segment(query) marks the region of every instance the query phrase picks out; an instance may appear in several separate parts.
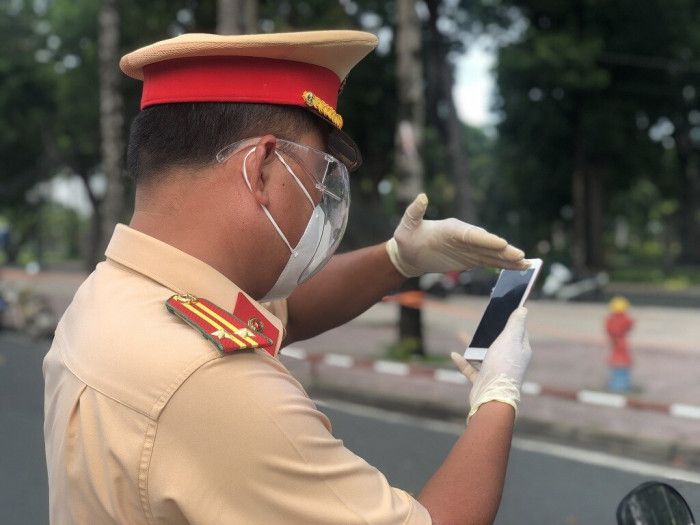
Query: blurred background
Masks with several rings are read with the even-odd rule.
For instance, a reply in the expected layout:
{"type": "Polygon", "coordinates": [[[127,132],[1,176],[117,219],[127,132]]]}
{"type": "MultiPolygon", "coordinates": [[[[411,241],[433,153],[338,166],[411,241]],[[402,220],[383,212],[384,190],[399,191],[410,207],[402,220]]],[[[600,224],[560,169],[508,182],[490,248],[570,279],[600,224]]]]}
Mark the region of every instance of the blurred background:
{"type": "MultiPolygon", "coordinates": [[[[500,521],[507,523],[532,511],[532,497],[546,513],[532,514],[532,523],[587,523],[612,521],[614,505],[634,483],[654,476],[672,478],[693,496],[695,509],[700,509],[699,479],[687,473],[700,466],[699,342],[700,256],[700,6],[695,0],[473,0],[286,0],[0,0],[0,450],[0,522],[45,523],[46,493],[43,458],[41,362],[57,322],[79,284],[101,259],[115,223],[130,220],[134,185],[125,170],[125,147],[129,124],[138,110],[141,84],[120,74],[118,58],[137,47],[186,32],[249,33],[338,28],[364,29],[379,36],[380,46],[352,72],[338,104],[347,129],[363,151],[365,165],[352,176],[353,205],[342,251],[389,239],[406,205],[421,190],[429,195],[428,219],[453,216],[489,229],[546,262],[530,313],[534,354],[519,429],[522,438],[633,458],[667,470],[625,470],[617,492],[595,484],[595,479],[617,479],[609,471],[592,471],[584,492],[572,482],[572,465],[551,463],[556,454],[522,445],[512,466],[500,521]],[[627,317],[624,353],[609,322],[615,313],[627,317]],[[524,482],[536,471],[552,485],[524,482]]],[[[393,408],[449,419],[464,410],[466,387],[426,378],[436,370],[449,369],[447,354],[464,349],[483,311],[496,273],[481,269],[467,274],[426,275],[351,323],[291,349],[288,366],[319,396],[377,406],[390,399],[393,408]],[[381,368],[377,362],[399,363],[406,368],[381,368]]],[[[345,438],[397,482],[417,491],[430,473],[393,450],[365,450],[367,439],[352,440],[358,424],[343,423],[349,412],[328,406],[345,438]]],[[[377,428],[377,442],[390,430],[377,428]]]]}
{"type": "Polygon", "coordinates": [[[366,158],[364,168],[354,178],[354,213],[345,243],[346,249],[385,239],[392,230],[404,186],[423,188],[431,198],[431,217],[458,216],[499,232],[534,255],[565,263],[578,273],[607,268],[614,280],[663,284],[666,288],[683,289],[699,283],[700,245],[698,146],[700,139],[698,5],[690,0],[632,2],[584,0],[577,2],[419,0],[406,16],[398,2],[344,1],[206,1],[101,2],[94,0],[4,0],[0,5],[2,94],[0,98],[2,174],[0,199],[2,257],[8,265],[69,266],[91,270],[116,222],[130,217],[132,184],[124,172],[124,143],[129,123],[137,111],[141,84],[123,76],[116,66],[121,55],[142,45],[185,32],[264,32],[327,28],[359,28],[378,34],[381,46],[353,72],[340,101],[348,130],[358,141],[366,158]],[[395,153],[399,146],[415,159],[420,166],[406,170],[395,153]]]}

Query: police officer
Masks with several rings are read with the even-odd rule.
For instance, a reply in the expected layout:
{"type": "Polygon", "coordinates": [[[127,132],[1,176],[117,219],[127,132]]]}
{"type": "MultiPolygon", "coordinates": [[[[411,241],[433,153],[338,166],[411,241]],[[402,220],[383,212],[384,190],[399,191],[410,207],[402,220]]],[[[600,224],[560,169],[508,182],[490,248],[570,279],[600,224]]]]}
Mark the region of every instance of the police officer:
{"type": "Polygon", "coordinates": [[[281,345],[325,331],[356,316],[408,277],[428,272],[469,269],[482,264],[521,269],[524,253],[488,232],[453,219],[434,221],[422,220],[428,201],[422,194],[409,206],[392,239],[384,244],[333,257],[345,229],[349,204],[349,175],[362,161],[354,141],[342,131],[342,118],[336,111],[338,93],[350,69],[377,45],[375,36],[355,30],[236,36],[190,34],[153,44],[124,56],[120,66],[127,75],[143,81],[142,110],[132,124],[128,152],[129,169],[136,180],[136,207],[130,225],[117,225],[103,261],[79,289],[59,325],[45,361],[45,437],[53,524],[150,523],[338,524],[481,523],[493,520],[500,498],[522,375],[529,359],[524,310],[516,311],[478,373],[457,355],[454,362],[472,382],[469,423],[463,436],[417,498],[389,485],[383,475],[334,439],[329,422],[276,357],[281,345]]]}

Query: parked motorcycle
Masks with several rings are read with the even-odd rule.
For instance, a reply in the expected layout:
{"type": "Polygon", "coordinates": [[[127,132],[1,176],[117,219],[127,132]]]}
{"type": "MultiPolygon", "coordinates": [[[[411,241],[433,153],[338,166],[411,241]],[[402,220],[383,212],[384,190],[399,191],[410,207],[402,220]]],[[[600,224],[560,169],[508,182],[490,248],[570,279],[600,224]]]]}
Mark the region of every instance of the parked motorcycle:
{"type": "Polygon", "coordinates": [[[578,277],[565,265],[554,261],[550,266],[549,271],[544,280],[542,287],[541,292],[544,297],[567,301],[595,297],[601,295],[604,288],[609,283],[609,278],[608,274],[604,272],[600,272],[595,275],[587,277],[578,277]]]}
{"type": "Polygon", "coordinates": [[[443,298],[453,294],[461,294],[485,296],[489,295],[498,277],[498,273],[492,270],[484,268],[477,268],[471,271],[461,272],[431,273],[421,276],[420,281],[420,289],[429,294],[438,297],[443,298]]]}
{"type": "Polygon", "coordinates": [[[45,295],[37,293],[30,289],[17,290],[9,288],[0,289],[1,298],[0,303],[0,329],[10,329],[20,331],[36,340],[52,337],[57,324],[58,319],[51,306],[49,299],[45,295]]]}

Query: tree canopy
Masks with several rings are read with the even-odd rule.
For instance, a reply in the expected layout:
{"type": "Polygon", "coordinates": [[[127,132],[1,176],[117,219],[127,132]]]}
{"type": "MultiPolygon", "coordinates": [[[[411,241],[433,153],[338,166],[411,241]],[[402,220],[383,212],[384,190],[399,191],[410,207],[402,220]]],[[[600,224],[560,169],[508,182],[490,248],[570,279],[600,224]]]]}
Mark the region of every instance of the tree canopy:
{"type": "MultiPolygon", "coordinates": [[[[700,156],[700,112],[697,89],[700,73],[700,5],[691,0],[652,0],[648,2],[588,0],[501,0],[497,1],[425,0],[417,2],[423,48],[420,57],[424,72],[425,124],[422,153],[426,189],[431,199],[430,218],[452,214],[478,222],[541,255],[571,261],[582,271],[623,263],[650,242],[663,247],[665,263],[700,263],[700,156]],[[452,92],[455,57],[484,35],[496,49],[495,77],[498,92],[493,105],[500,119],[495,134],[464,125],[457,119],[452,92]]],[[[97,211],[101,205],[99,183],[101,168],[98,60],[98,0],[49,0],[38,2],[16,0],[0,3],[0,154],[3,160],[0,213],[14,230],[5,255],[14,261],[21,247],[36,237],[43,197],[35,184],[61,173],[80,175],[97,211]]],[[[396,195],[400,182],[394,160],[398,92],[396,76],[396,5],[392,0],[258,1],[257,30],[262,32],[328,28],[361,28],[378,34],[383,44],[352,72],[338,107],[363,152],[366,165],[353,176],[353,208],[345,249],[386,239],[400,211],[396,195]]],[[[121,52],[187,31],[215,32],[217,9],[216,0],[132,1],[119,2],[121,52]]],[[[140,84],[123,77],[119,83],[127,126],[138,110],[140,84]]],[[[131,197],[127,190],[124,206],[127,213],[131,197]]]]}

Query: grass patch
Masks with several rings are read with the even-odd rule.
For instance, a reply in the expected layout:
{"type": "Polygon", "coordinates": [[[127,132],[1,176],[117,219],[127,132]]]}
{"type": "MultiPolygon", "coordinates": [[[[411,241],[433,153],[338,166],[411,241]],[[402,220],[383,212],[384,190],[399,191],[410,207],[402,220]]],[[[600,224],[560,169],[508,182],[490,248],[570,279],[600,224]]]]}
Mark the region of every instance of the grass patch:
{"type": "Polygon", "coordinates": [[[432,355],[422,356],[416,353],[419,347],[419,342],[417,338],[408,338],[401,342],[392,343],[387,345],[383,354],[383,358],[388,360],[413,363],[431,366],[437,366],[451,363],[449,356],[439,355],[432,355]]]}
{"type": "Polygon", "coordinates": [[[674,268],[671,272],[665,273],[659,264],[655,266],[647,265],[638,266],[632,265],[621,267],[611,267],[610,272],[611,280],[621,282],[647,283],[660,284],[664,285],[668,290],[682,290],[694,285],[700,285],[700,267],[691,266],[674,268]]]}

